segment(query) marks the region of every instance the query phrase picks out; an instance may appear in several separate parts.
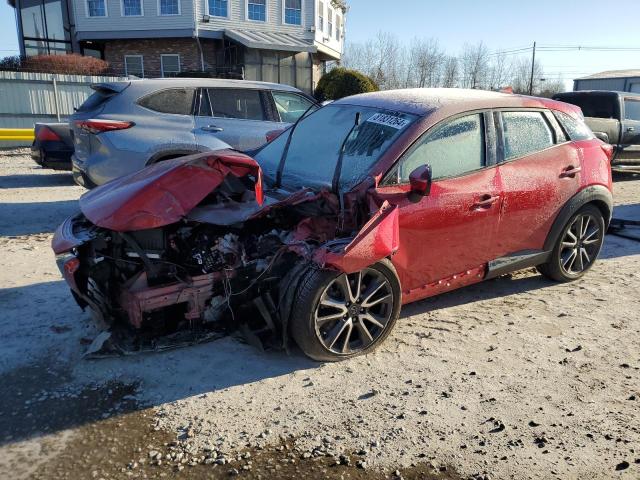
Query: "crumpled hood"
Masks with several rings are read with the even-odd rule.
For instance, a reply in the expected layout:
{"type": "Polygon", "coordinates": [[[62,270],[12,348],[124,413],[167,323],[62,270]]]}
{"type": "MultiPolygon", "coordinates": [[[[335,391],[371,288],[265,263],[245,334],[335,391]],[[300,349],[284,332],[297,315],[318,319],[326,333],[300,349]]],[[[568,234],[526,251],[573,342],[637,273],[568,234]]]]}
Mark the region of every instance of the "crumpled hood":
{"type": "Polygon", "coordinates": [[[231,150],[223,150],[211,153],[204,153],[160,162],[144,169],[114,180],[91,191],[82,196],[79,203],[83,214],[94,224],[111,230],[123,232],[156,228],[176,222],[185,216],[222,183],[228,174],[239,178],[249,175],[254,176],[256,200],[261,206],[263,202],[262,173],[258,163],[247,155],[231,150]]]}

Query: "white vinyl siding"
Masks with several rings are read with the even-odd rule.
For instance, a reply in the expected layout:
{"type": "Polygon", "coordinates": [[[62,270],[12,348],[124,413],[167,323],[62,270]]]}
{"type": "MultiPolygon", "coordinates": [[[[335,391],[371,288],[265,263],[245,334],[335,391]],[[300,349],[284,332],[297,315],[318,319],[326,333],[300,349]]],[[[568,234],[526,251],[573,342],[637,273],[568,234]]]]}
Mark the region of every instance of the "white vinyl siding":
{"type": "Polygon", "coordinates": [[[129,17],[132,16],[143,16],[144,12],[143,1],[141,0],[121,0],[121,15],[129,17]]]}
{"type": "MultiPolygon", "coordinates": [[[[91,17],[85,15],[87,0],[69,0],[71,9],[75,12],[76,31],[80,34],[87,32],[96,32],[99,36],[101,32],[109,32],[109,37],[122,31],[140,31],[142,35],[147,30],[157,30],[166,31],[168,36],[170,30],[182,30],[187,29],[193,32],[194,26],[194,10],[198,3],[202,6],[198,9],[206,8],[206,0],[181,0],[180,5],[180,15],[160,15],[160,6],[158,0],[141,0],[143,16],[131,16],[121,15],[122,4],[123,0],[104,0],[108,17],[91,17]]],[[[232,2],[229,0],[229,8],[232,9],[232,2]]],[[[201,13],[200,21],[206,10],[201,13]]],[[[159,38],[155,35],[151,38],[159,38]]]]}
{"type": "Polygon", "coordinates": [[[130,76],[136,76],[144,79],[144,63],[142,55],[125,55],[124,59],[125,67],[125,75],[130,76]]]}
{"type": "Polygon", "coordinates": [[[174,74],[180,73],[181,69],[180,62],[180,58],[179,54],[161,54],[161,69],[163,77],[172,77],[176,75],[174,74]]]}
{"type": "Polygon", "coordinates": [[[181,11],[180,0],[158,0],[158,15],[163,16],[175,16],[180,15],[181,11]]]}

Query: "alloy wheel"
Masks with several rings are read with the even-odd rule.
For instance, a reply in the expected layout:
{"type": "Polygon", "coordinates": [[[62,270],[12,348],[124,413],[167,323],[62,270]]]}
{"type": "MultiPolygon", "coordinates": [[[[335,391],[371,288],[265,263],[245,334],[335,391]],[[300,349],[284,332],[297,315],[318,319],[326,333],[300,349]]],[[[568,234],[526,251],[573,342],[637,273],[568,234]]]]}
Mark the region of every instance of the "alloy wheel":
{"type": "Polygon", "coordinates": [[[380,271],[371,268],[352,274],[343,274],[332,280],[324,290],[314,313],[314,319],[316,334],[326,349],[337,355],[349,355],[365,349],[377,340],[385,331],[393,313],[394,297],[390,282],[380,271]]]}
{"type": "Polygon", "coordinates": [[[598,220],[591,213],[585,213],[576,217],[565,233],[560,250],[560,261],[562,270],[567,274],[573,276],[578,275],[590,267],[595,261],[601,247],[603,236],[598,220]]]}

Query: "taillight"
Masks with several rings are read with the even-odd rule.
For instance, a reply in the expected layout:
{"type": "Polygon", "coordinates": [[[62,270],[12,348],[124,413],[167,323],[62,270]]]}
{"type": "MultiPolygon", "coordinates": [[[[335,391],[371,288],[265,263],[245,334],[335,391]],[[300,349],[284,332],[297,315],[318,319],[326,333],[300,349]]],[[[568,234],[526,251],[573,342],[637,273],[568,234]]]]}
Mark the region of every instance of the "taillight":
{"type": "Polygon", "coordinates": [[[113,131],[127,129],[132,127],[135,125],[133,122],[113,120],[101,120],[91,119],[89,120],[75,121],[75,126],[89,133],[97,134],[109,131],[113,131]]]}
{"type": "Polygon", "coordinates": [[[281,135],[286,129],[279,129],[277,130],[273,130],[266,133],[266,137],[267,143],[271,142],[272,141],[281,135]]]}
{"type": "Polygon", "coordinates": [[[614,152],[614,148],[613,145],[606,143],[602,143],[601,146],[602,150],[604,151],[607,156],[608,160],[611,161],[613,157],[614,152]]]}
{"type": "Polygon", "coordinates": [[[36,139],[40,141],[61,141],[61,138],[52,130],[48,127],[44,126],[39,127],[36,135],[36,139]]]}

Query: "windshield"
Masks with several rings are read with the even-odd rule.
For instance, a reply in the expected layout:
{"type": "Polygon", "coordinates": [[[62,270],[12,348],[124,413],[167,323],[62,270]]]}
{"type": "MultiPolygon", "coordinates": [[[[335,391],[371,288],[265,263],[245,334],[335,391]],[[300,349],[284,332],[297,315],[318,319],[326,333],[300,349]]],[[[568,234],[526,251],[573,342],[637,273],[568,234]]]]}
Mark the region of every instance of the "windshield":
{"type": "MultiPolygon", "coordinates": [[[[338,105],[332,104],[324,107],[306,117],[299,123],[292,136],[282,177],[282,184],[286,189],[313,188],[331,188],[334,174],[343,143],[345,144],[339,186],[341,191],[349,190],[366,178],[371,168],[388,148],[410,124],[416,120],[418,116],[374,108],[350,105],[338,105]],[[358,112],[360,123],[355,127],[358,112]]],[[[281,157],[286,145],[289,132],[285,132],[257,153],[255,157],[262,168],[269,183],[274,183],[281,157]]]]}

